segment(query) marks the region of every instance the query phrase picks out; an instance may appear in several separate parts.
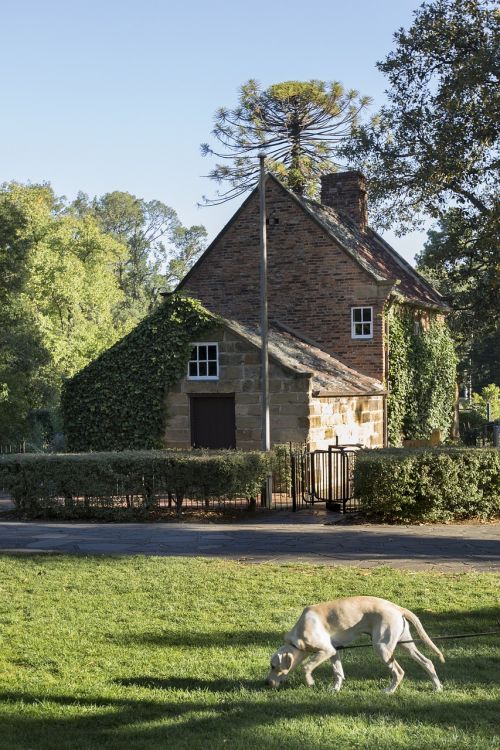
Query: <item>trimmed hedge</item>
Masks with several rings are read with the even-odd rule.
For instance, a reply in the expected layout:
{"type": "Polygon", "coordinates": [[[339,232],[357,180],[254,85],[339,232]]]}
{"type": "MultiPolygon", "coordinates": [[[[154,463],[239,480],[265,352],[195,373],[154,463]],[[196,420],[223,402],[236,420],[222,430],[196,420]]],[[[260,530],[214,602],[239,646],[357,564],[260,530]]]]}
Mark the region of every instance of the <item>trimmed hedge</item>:
{"type": "Polygon", "coordinates": [[[435,449],[391,449],[363,451],[358,454],[354,477],[354,491],[360,502],[362,513],[368,517],[377,517],[383,520],[414,521],[422,520],[435,521],[474,519],[490,519],[500,516],[500,450],[484,448],[439,448],[435,449]]]}
{"type": "Polygon", "coordinates": [[[172,451],[124,451],[81,454],[21,454],[0,456],[0,485],[9,490],[19,511],[26,517],[93,518],[121,518],[146,516],[157,508],[160,496],[170,496],[179,511],[185,498],[199,499],[256,497],[270,468],[271,456],[261,452],[213,451],[190,452],[172,451]]]}

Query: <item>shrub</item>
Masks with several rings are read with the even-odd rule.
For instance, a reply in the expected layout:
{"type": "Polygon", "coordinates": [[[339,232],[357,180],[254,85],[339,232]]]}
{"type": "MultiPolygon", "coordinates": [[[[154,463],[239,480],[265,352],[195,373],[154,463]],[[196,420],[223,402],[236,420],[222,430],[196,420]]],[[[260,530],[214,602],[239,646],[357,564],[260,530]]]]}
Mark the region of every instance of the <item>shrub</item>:
{"type": "Polygon", "coordinates": [[[355,493],[360,501],[362,511],[367,518],[376,516],[384,520],[414,521],[419,520],[435,521],[494,518],[500,515],[500,453],[499,449],[477,448],[440,448],[436,449],[393,449],[362,451],[358,456],[355,469],[355,493]]]}
{"type": "Polygon", "coordinates": [[[153,450],[75,454],[21,454],[0,456],[0,484],[9,490],[18,509],[27,517],[94,517],[123,518],[147,515],[157,507],[159,496],[169,496],[175,503],[179,511],[185,498],[204,499],[219,498],[256,497],[270,467],[270,457],[264,453],[231,451],[205,452],[157,451],[153,450]]]}
{"type": "Polygon", "coordinates": [[[487,416],[487,404],[490,404],[490,419],[493,421],[500,420],[500,387],[495,384],[491,384],[482,388],[481,393],[472,393],[472,408],[475,410],[486,420],[487,416]]]}

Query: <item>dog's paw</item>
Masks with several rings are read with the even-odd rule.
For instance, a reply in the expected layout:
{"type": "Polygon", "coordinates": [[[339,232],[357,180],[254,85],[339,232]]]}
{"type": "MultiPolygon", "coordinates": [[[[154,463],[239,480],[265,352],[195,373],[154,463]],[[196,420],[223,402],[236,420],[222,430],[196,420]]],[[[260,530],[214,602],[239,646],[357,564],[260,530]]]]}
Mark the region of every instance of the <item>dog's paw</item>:
{"type": "Polygon", "coordinates": [[[339,693],[342,687],[342,683],[341,682],[339,683],[335,683],[329,686],[329,690],[330,692],[339,693]]]}

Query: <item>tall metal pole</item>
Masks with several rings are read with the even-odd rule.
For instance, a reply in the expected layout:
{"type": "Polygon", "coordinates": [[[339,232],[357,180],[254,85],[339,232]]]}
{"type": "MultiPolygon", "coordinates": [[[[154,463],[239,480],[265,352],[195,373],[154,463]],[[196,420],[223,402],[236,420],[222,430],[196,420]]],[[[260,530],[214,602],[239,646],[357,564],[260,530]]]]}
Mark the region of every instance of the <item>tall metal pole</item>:
{"type": "MultiPolygon", "coordinates": [[[[266,452],[270,451],[270,423],[269,400],[269,373],[268,350],[268,314],[267,291],[267,244],[266,221],[266,204],[265,187],[266,179],[264,154],[259,154],[260,166],[259,194],[260,198],[260,313],[261,335],[261,449],[266,452]]],[[[272,478],[268,477],[265,488],[266,500],[266,506],[270,508],[272,504],[272,478]]]]}

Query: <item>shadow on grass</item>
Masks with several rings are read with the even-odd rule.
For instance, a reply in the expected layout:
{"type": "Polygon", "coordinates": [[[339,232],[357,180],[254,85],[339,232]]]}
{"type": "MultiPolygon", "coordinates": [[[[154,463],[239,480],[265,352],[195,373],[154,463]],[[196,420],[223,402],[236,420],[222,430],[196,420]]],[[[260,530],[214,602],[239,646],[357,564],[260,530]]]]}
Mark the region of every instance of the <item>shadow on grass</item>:
{"type": "Polygon", "coordinates": [[[244,647],[252,646],[276,648],[282,644],[286,627],[282,632],[278,631],[238,630],[233,631],[221,630],[214,632],[175,632],[171,631],[134,633],[124,635],[120,634],[109,636],[109,640],[126,646],[143,645],[150,645],[165,648],[192,648],[229,647],[233,646],[244,647]]]}
{"type": "MultiPolygon", "coordinates": [[[[332,674],[327,665],[318,669],[318,687],[310,690],[302,686],[300,676],[295,676],[287,688],[270,692],[263,684],[268,664],[267,654],[281,644],[281,632],[248,630],[211,633],[141,633],[111,639],[130,648],[152,645],[164,648],[255,647],[262,653],[262,680],[231,680],[225,673],[214,679],[144,675],[122,676],[106,689],[110,692],[79,697],[77,693],[58,695],[53,687],[39,693],[8,690],[0,694],[3,705],[0,747],[10,749],[63,750],[157,750],[169,747],[178,750],[192,750],[229,747],[244,750],[255,745],[261,750],[305,750],[324,750],[332,726],[324,721],[335,721],[336,746],[352,746],[364,731],[368,748],[372,739],[378,750],[407,750],[409,732],[414,739],[413,746],[423,750],[450,747],[450,730],[463,731],[463,736],[453,740],[455,748],[492,748],[498,720],[498,697],[486,692],[497,679],[500,657],[496,637],[440,643],[448,660],[443,666],[432,657],[445,687],[444,694],[435,694],[425,673],[401,651],[400,659],[408,677],[395,697],[378,692],[389,680],[388,671],[369,648],[344,652],[342,657],[348,683],[338,697],[326,690],[332,674]],[[283,726],[288,727],[285,739],[279,740],[283,726]],[[390,729],[402,723],[406,732],[390,729]],[[446,688],[451,684],[460,692],[454,694],[446,688]],[[184,691],[183,696],[175,696],[174,691],[184,691]],[[309,730],[313,736],[303,739],[309,730]]],[[[499,612],[491,607],[464,612],[417,612],[431,635],[494,628],[499,612]]]]}
{"type": "Polygon", "coordinates": [[[179,677],[169,678],[160,678],[152,676],[139,676],[141,677],[121,678],[114,680],[114,683],[125,687],[135,687],[146,688],[155,690],[159,689],[167,691],[172,690],[200,691],[218,693],[224,692],[229,693],[239,692],[243,689],[250,691],[262,691],[264,687],[264,678],[260,680],[242,680],[190,678],[179,677]]]}
{"type": "MultiPolygon", "coordinates": [[[[233,747],[244,748],[256,743],[264,750],[286,746],[287,750],[303,750],[304,738],[302,729],[294,736],[296,725],[290,725],[285,738],[266,733],[276,722],[280,724],[304,720],[323,729],[308,739],[307,750],[324,750],[324,718],[338,719],[337,729],[348,738],[353,719],[359,719],[373,726],[379,719],[385,727],[387,721],[402,722],[413,732],[419,748],[440,747],[432,743],[427,730],[438,729],[446,732],[452,727],[463,730],[472,746],[485,747],[484,738],[494,734],[497,721],[497,705],[494,699],[477,699],[455,700],[441,696],[437,700],[433,693],[412,695],[412,702],[392,696],[364,694],[361,702],[358,695],[334,696],[324,691],[308,691],[304,689],[293,695],[265,691],[248,701],[229,696],[217,703],[200,702],[198,693],[193,699],[176,702],[129,698],[108,698],[98,695],[80,698],[67,695],[52,695],[10,691],[0,694],[0,701],[9,704],[22,702],[22,713],[3,711],[2,746],[8,748],[35,747],[39,750],[94,748],[127,750],[132,746],[147,750],[166,747],[181,748],[233,747]],[[53,708],[47,709],[47,704],[64,706],[64,712],[56,716],[53,708]],[[426,736],[419,742],[419,734],[423,731],[426,736]],[[349,719],[345,726],[342,719],[349,719]]],[[[394,736],[384,728],[384,734],[378,736],[377,747],[398,750],[407,747],[408,737],[394,736]]]]}

